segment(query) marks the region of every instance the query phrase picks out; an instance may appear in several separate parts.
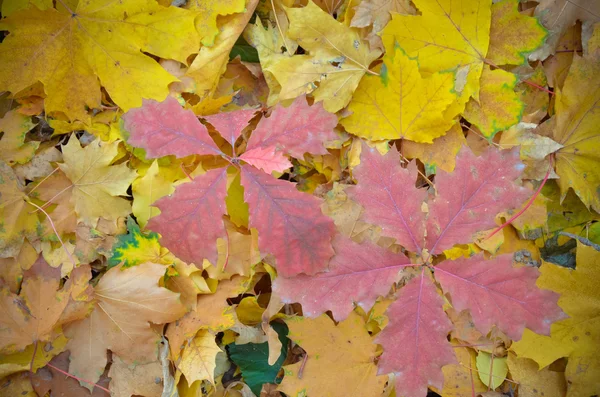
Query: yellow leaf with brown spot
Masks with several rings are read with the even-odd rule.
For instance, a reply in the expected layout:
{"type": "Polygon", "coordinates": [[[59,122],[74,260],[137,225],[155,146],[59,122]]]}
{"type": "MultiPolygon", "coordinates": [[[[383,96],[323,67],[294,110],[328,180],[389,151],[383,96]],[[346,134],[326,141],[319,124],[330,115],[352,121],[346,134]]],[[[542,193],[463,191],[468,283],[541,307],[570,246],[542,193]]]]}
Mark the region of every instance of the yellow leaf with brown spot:
{"type": "Polygon", "coordinates": [[[487,59],[496,65],[519,65],[527,62],[527,55],[542,45],[546,36],[546,31],[536,18],[530,17],[519,13],[519,0],[503,0],[497,2],[492,5],[490,40],[487,59]]]}
{"type": "Polygon", "coordinates": [[[464,117],[470,122],[478,127],[484,136],[490,139],[498,132],[506,129],[519,122],[524,106],[520,99],[518,94],[514,91],[517,81],[517,77],[513,74],[500,69],[492,70],[486,65],[483,69],[481,77],[481,86],[479,94],[479,102],[472,99],[467,103],[464,113],[464,117]]]}
{"type": "Polygon", "coordinates": [[[536,397],[540,396],[549,397],[561,397],[565,396],[567,387],[564,372],[560,372],[554,371],[548,368],[539,369],[536,363],[532,360],[525,358],[518,358],[514,353],[509,353],[507,363],[512,378],[517,384],[518,395],[521,397],[536,397]]]}
{"type": "Polygon", "coordinates": [[[280,85],[279,101],[291,99],[311,92],[316,101],[322,101],[326,111],[335,112],[346,106],[350,100],[354,91],[365,73],[374,73],[369,70],[370,63],[379,57],[380,51],[370,49],[367,43],[363,41],[357,31],[337,21],[310,0],[304,8],[285,8],[290,21],[289,36],[296,41],[307,52],[289,57],[282,56],[277,62],[270,65],[268,69],[280,85]]]}

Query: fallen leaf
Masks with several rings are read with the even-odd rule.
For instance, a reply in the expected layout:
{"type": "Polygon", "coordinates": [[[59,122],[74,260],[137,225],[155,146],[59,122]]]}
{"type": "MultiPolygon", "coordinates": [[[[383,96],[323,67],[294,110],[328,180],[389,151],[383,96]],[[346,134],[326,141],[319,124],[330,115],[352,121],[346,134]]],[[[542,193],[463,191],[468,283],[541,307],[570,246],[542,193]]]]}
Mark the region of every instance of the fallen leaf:
{"type": "Polygon", "coordinates": [[[128,187],[136,176],[136,172],[128,168],[126,164],[111,165],[118,152],[118,143],[106,144],[94,139],[89,145],[83,148],[76,137],[72,136],[67,144],[62,147],[64,163],[59,163],[60,168],[72,183],[71,198],[79,221],[93,227],[100,217],[113,221],[120,217],[126,217],[131,211],[131,204],[125,199],[118,196],[126,196],[128,187]]]}
{"type": "Polygon", "coordinates": [[[393,43],[385,48],[389,51],[384,58],[384,64],[380,70],[380,76],[367,76],[362,79],[348,108],[353,114],[341,120],[341,124],[351,133],[371,140],[394,139],[401,138],[417,142],[431,143],[433,139],[444,135],[455,122],[451,117],[446,117],[444,112],[456,98],[454,91],[454,75],[450,73],[435,73],[425,78],[421,77],[417,61],[409,58],[402,49],[397,47],[393,43]]]}
{"type": "Polygon", "coordinates": [[[284,366],[284,379],[277,389],[291,396],[296,396],[303,391],[308,395],[351,395],[357,390],[361,390],[361,396],[381,396],[387,376],[377,376],[377,369],[374,363],[376,352],[376,345],[372,343],[372,339],[364,327],[364,320],[353,311],[346,320],[341,322],[336,326],[330,318],[325,315],[312,319],[308,319],[300,317],[292,318],[286,321],[289,328],[288,337],[303,348],[306,352],[306,361],[284,366]]]}
{"type": "Polygon", "coordinates": [[[314,318],[331,309],[335,321],[343,321],[352,312],[355,303],[366,311],[370,310],[378,297],[387,295],[393,282],[397,280],[399,272],[410,262],[403,254],[395,254],[373,244],[369,243],[357,244],[344,237],[339,237],[334,240],[333,245],[336,254],[329,263],[329,271],[312,276],[300,275],[290,278],[278,277],[273,284],[273,290],[286,303],[298,302],[302,304],[304,316],[314,318]]]}
{"type": "MultiPolygon", "coordinates": [[[[106,349],[109,349],[127,364],[137,363],[141,364],[156,361],[157,347],[160,337],[152,329],[150,324],[165,324],[176,320],[183,316],[185,309],[179,300],[179,295],[159,286],[158,281],[164,274],[166,268],[162,265],[149,262],[125,269],[121,266],[115,267],[106,272],[93,290],[97,301],[91,316],[71,325],[65,329],[65,333],[70,339],[67,347],[72,352],[70,373],[94,383],[99,379],[107,363],[106,349]]],[[[82,385],[90,389],[90,385],[82,385]]]]}
{"type": "Polygon", "coordinates": [[[1,62],[4,70],[0,75],[0,89],[17,93],[39,80],[44,84],[46,112],[63,112],[71,119],[85,120],[89,118],[85,107],[100,108],[101,86],[105,88],[116,103],[125,110],[141,105],[141,98],[164,99],[168,92],[167,85],[175,79],[143,52],[184,62],[188,56],[197,50],[198,36],[194,27],[194,13],[175,7],[163,7],[154,2],[142,4],[132,2],[104,4],[100,1],[70,1],[42,11],[35,7],[15,12],[1,22],[3,29],[10,31],[10,36],[2,42],[1,62]]]}
{"type": "Polygon", "coordinates": [[[595,393],[599,387],[600,362],[598,352],[600,337],[599,331],[600,307],[598,303],[598,268],[596,264],[600,258],[600,254],[592,248],[577,242],[577,269],[570,269],[544,262],[540,268],[541,274],[538,286],[560,293],[559,305],[570,317],[552,325],[550,336],[540,335],[526,329],[522,339],[510,347],[519,357],[533,359],[542,369],[561,357],[570,357],[565,371],[568,396],[585,396],[595,393]]]}
{"type": "Polygon", "coordinates": [[[189,385],[197,381],[209,380],[213,385],[215,383],[214,374],[216,366],[216,355],[222,351],[215,342],[215,336],[211,334],[208,330],[200,330],[196,336],[188,343],[184,349],[178,365],[179,370],[183,373],[189,385]]]}
{"type": "Polygon", "coordinates": [[[372,73],[368,67],[381,53],[377,50],[370,50],[368,45],[362,41],[355,30],[337,21],[309,0],[304,8],[286,8],[285,10],[290,22],[289,35],[308,53],[289,57],[282,57],[266,68],[274,77],[281,87],[278,97],[280,101],[311,93],[317,102],[323,101],[323,106],[327,111],[336,112],[347,105],[359,82],[365,73],[372,73]]]}
{"type": "Polygon", "coordinates": [[[22,164],[26,163],[34,157],[35,153],[39,146],[39,142],[31,141],[25,142],[27,132],[36,126],[29,117],[19,113],[15,110],[10,110],[0,121],[0,160],[4,161],[13,166],[15,163],[22,164]]]}
{"type": "Polygon", "coordinates": [[[383,346],[384,352],[378,365],[380,373],[396,373],[396,392],[402,395],[425,395],[429,384],[441,390],[444,378],[441,370],[443,366],[455,363],[456,359],[451,347],[447,342],[447,335],[452,327],[441,307],[442,299],[438,292],[429,275],[425,275],[423,270],[419,276],[414,278],[402,288],[396,301],[390,305],[386,313],[389,319],[389,323],[377,337],[376,342],[383,346]]]}

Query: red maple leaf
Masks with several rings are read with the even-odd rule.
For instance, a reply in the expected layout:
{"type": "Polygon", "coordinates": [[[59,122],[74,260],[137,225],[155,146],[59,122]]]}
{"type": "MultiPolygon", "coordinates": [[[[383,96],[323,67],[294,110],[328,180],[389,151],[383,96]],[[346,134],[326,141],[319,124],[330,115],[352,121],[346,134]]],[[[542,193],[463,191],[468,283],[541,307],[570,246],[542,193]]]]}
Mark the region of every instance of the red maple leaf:
{"type": "Polygon", "coordinates": [[[419,275],[402,287],[387,311],[389,323],[376,338],[384,350],[379,363],[380,373],[396,372],[396,394],[405,396],[424,395],[429,384],[442,390],[443,376],[441,367],[456,361],[447,337],[453,326],[443,310],[443,301],[440,290],[446,293],[456,310],[470,310],[475,326],[486,335],[494,325],[515,340],[519,340],[525,326],[538,333],[549,334],[551,323],[565,316],[557,304],[558,294],[536,288],[535,283],[540,272],[535,268],[514,268],[511,254],[487,260],[480,256],[452,261],[433,261],[434,256],[455,245],[470,242],[475,233],[495,226],[494,218],[499,213],[519,206],[529,195],[527,190],[515,183],[522,171],[518,150],[500,151],[491,148],[478,158],[464,147],[458,154],[455,171],[451,174],[441,171],[436,174],[434,198],[428,202],[428,212],[421,211],[428,195],[427,190],[415,188],[416,170],[414,163],[403,169],[399,163],[399,153],[393,146],[385,156],[363,145],[361,163],[353,172],[358,184],[347,189],[349,196],[363,206],[363,216],[366,221],[380,225],[384,234],[395,238],[405,249],[416,253],[416,263],[410,264],[405,255],[392,253],[371,244],[360,245],[336,240],[336,255],[331,261],[329,272],[315,275],[275,279],[274,289],[284,301],[302,303],[305,316],[313,317],[331,309],[335,319],[342,320],[351,310],[355,302],[368,309],[379,296],[386,295],[399,270],[408,266],[420,268],[419,275]]]}
{"type": "MultiPolygon", "coordinates": [[[[241,182],[244,187],[244,199],[249,205],[249,226],[259,230],[259,250],[274,255],[279,274],[290,276],[302,273],[314,274],[325,269],[333,251],[331,243],[335,228],[332,220],[321,213],[319,199],[296,190],[293,183],[273,178],[270,173],[287,169],[292,165],[285,155],[302,157],[306,151],[321,154],[327,153],[323,143],[337,138],[334,128],[337,124],[337,117],[323,109],[321,103],[310,107],[303,96],[287,107],[277,106],[268,117],[263,117],[250,137],[245,154],[236,154],[235,143],[256,113],[254,109],[246,109],[205,117],[206,121],[216,128],[232,147],[232,156],[227,155],[213,141],[206,128],[190,110],[183,110],[175,98],[169,97],[163,103],[145,99],[141,108],[132,109],[123,116],[126,130],[130,133],[128,143],[144,148],[149,159],[170,155],[182,157],[194,154],[220,156],[241,172],[241,182]]],[[[222,218],[225,212],[225,197],[227,193],[227,168],[211,170],[189,182],[178,186],[173,194],[157,201],[154,205],[161,210],[161,214],[151,219],[148,228],[161,234],[161,243],[183,260],[200,266],[205,258],[215,264],[217,258],[216,239],[227,237],[222,218]]]]}

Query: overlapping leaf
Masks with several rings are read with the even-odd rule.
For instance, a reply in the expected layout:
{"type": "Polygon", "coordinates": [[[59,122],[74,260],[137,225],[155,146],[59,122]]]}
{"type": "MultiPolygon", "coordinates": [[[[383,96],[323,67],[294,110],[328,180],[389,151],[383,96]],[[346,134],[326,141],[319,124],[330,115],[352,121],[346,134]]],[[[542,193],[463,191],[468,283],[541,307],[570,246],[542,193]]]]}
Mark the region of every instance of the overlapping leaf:
{"type": "Polygon", "coordinates": [[[435,73],[425,79],[421,77],[416,61],[407,57],[403,50],[397,47],[391,47],[384,59],[384,65],[380,71],[380,76],[367,76],[361,80],[349,106],[353,114],[341,121],[345,128],[353,134],[373,140],[402,138],[419,142],[429,142],[445,133],[454,123],[451,117],[446,117],[444,111],[455,101],[454,84],[454,75],[450,73],[435,73]]]}
{"type": "MultiPolygon", "coordinates": [[[[423,267],[422,272],[399,291],[396,301],[387,308],[390,322],[377,339],[385,349],[379,365],[382,373],[392,372],[396,373],[396,391],[404,395],[425,394],[428,384],[441,390],[443,378],[441,367],[454,363],[455,357],[446,339],[452,325],[442,310],[443,302],[426,267],[431,268],[456,310],[469,309],[478,330],[485,334],[495,325],[514,339],[519,339],[526,326],[547,334],[551,323],[565,316],[556,304],[558,297],[555,293],[534,288],[539,271],[532,268],[512,268],[512,256],[504,256],[488,262],[478,257],[453,261],[443,261],[434,267],[430,256],[439,254],[456,244],[470,242],[476,232],[493,227],[496,214],[506,209],[518,207],[528,196],[527,191],[515,183],[523,169],[516,150],[504,151],[489,149],[478,158],[464,147],[459,153],[453,174],[437,171],[435,197],[429,204],[427,217],[421,210],[428,192],[414,187],[415,166],[400,168],[398,152],[393,146],[385,156],[381,156],[373,149],[363,147],[360,165],[354,169],[359,185],[348,189],[349,194],[363,206],[365,220],[382,225],[384,233],[395,237],[398,243],[417,254],[415,266],[423,267]]],[[[386,292],[383,284],[376,290],[371,283],[354,282],[360,289],[342,294],[345,278],[338,276],[339,268],[334,259],[331,273],[298,279],[305,288],[296,288],[286,280],[276,282],[276,286],[287,300],[300,302],[307,306],[306,316],[314,316],[329,308],[335,313],[347,313],[351,304],[386,292]],[[315,304],[320,295],[311,290],[327,284],[327,277],[338,277],[337,284],[327,286],[333,299],[326,304],[315,304]]],[[[346,246],[345,251],[355,259],[345,258],[344,266],[360,257],[363,268],[385,268],[389,260],[373,254],[363,257],[346,246]]],[[[350,267],[350,272],[367,280],[364,270],[350,267]]]]}
{"type": "MultiPolygon", "coordinates": [[[[191,111],[182,109],[172,97],[161,103],[147,100],[141,108],[131,110],[125,117],[130,136],[129,142],[146,148],[151,158],[172,154],[180,157],[192,154],[217,154],[240,170],[245,199],[250,208],[250,226],[259,230],[259,249],[275,257],[279,272],[288,276],[300,273],[313,274],[325,268],[328,260],[333,254],[331,239],[334,232],[333,222],[321,213],[318,198],[299,193],[290,182],[278,180],[251,166],[243,164],[244,156],[227,156],[218,148],[206,129],[191,111]]],[[[204,259],[217,264],[216,239],[227,237],[222,219],[225,212],[225,197],[227,193],[227,168],[211,170],[189,182],[179,186],[171,196],[162,198],[155,204],[162,212],[148,222],[148,227],[162,235],[162,244],[183,260],[201,266],[204,259]]],[[[323,140],[335,138],[336,117],[323,109],[321,105],[309,106],[303,97],[297,99],[289,108],[277,107],[268,118],[260,121],[249,142],[247,156],[249,162],[269,172],[287,168],[287,162],[282,159],[283,154],[301,156],[310,149],[324,154],[323,140]]],[[[225,130],[226,138],[232,145],[254,113],[248,110],[238,110],[223,116],[211,116],[206,120],[225,130]]]]}
{"type": "Polygon", "coordinates": [[[307,395],[353,395],[357,390],[361,390],[361,395],[368,397],[380,396],[386,381],[386,376],[377,376],[377,369],[373,361],[375,354],[376,345],[372,343],[372,338],[365,329],[363,319],[355,313],[351,313],[347,319],[336,326],[328,316],[322,315],[314,319],[301,318],[292,318],[286,322],[289,328],[289,338],[302,346],[309,356],[304,366],[301,362],[283,367],[285,375],[281,384],[278,389],[289,395],[297,395],[304,390],[307,395]]]}
{"type": "MultiPolygon", "coordinates": [[[[110,269],[100,280],[94,289],[94,294],[97,300],[93,311],[89,317],[66,328],[65,333],[70,339],[67,347],[72,352],[70,373],[94,383],[99,379],[107,363],[107,348],[129,364],[138,363],[147,363],[155,360],[160,336],[153,331],[151,324],[162,324],[174,321],[186,312],[179,299],[180,295],[158,286],[158,281],[164,274],[166,268],[162,265],[148,262],[123,270],[121,266],[110,269]]],[[[88,383],[85,387],[92,387],[88,383]]]]}
{"type": "Polygon", "coordinates": [[[312,276],[301,275],[290,278],[279,277],[274,281],[273,289],[282,299],[284,303],[298,302],[302,304],[304,316],[315,317],[330,310],[336,320],[341,321],[345,319],[354,308],[353,301],[368,311],[372,307],[376,299],[387,294],[392,283],[398,278],[398,274],[401,269],[409,264],[408,258],[401,254],[394,254],[376,245],[367,243],[359,245],[346,238],[337,237],[333,244],[336,254],[329,263],[329,271],[312,276]]]}
{"type": "Polygon", "coordinates": [[[142,98],[164,99],[168,93],[167,85],[176,80],[142,51],[166,58],[184,62],[189,55],[197,51],[198,35],[194,26],[194,13],[175,7],[163,7],[154,2],[141,3],[131,0],[109,3],[103,0],[60,3],[56,7],[41,11],[35,6],[15,12],[2,21],[2,28],[11,32],[9,36],[0,47],[0,89],[16,93],[41,80],[47,95],[45,106],[47,112],[63,112],[71,119],[88,120],[86,108],[99,108],[101,98],[101,86],[105,88],[116,103],[124,109],[140,106],[142,98]]]}
{"type": "Polygon", "coordinates": [[[420,276],[413,278],[400,292],[397,299],[386,311],[391,321],[375,340],[385,348],[379,364],[379,373],[388,373],[393,372],[397,373],[396,388],[397,392],[402,395],[412,396],[425,395],[427,391],[427,386],[431,385],[441,389],[443,382],[441,368],[445,365],[454,363],[455,359],[452,348],[447,342],[447,335],[453,326],[444,313],[442,307],[442,299],[430,277],[423,272],[420,276]]]}

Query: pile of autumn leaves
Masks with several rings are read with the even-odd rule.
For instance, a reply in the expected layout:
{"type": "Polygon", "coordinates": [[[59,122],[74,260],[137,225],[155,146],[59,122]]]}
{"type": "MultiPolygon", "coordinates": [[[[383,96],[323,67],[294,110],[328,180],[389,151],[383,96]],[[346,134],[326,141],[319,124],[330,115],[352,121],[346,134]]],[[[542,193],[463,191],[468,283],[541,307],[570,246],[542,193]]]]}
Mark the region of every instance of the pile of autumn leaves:
{"type": "Polygon", "coordinates": [[[0,169],[0,395],[86,395],[157,396],[291,395],[424,396],[428,386],[444,396],[469,396],[476,392],[517,390],[519,395],[584,396],[600,393],[598,251],[578,242],[576,270],[541,262],[540,247],[557,263],[573,252],[559,230],[582,236],[584,244],[598,243],[599,175],[600,28],[593,3],[574,10],[547,0],[520,11],[517,0],[412,1],[188,1],[181,7],[146,1],[3,0],[1,29],[8,31],[0,50],[0,169]],[[512,225],[489,237],[498,224],[511,217],[545,179],[553,180],[512,225]],[[561,244],[555,256],[546,240],[561,244]]]}

